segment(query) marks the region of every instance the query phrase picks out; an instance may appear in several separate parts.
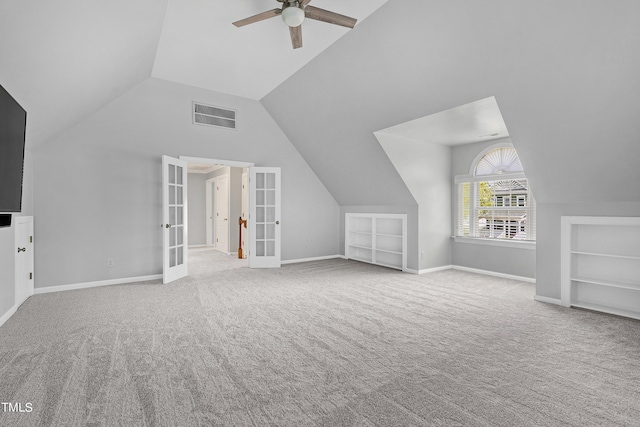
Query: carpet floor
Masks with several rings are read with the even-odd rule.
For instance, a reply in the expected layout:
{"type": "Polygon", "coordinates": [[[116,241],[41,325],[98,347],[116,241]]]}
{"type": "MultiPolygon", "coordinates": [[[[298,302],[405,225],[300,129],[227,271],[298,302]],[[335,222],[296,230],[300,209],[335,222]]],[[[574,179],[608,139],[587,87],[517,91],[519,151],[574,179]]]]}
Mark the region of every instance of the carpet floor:
{"type": "Polygon", "coordinates": [[[293,264],[270,270],[250,270],[244,262],[205,248],[190,250],[190,276],[165,286],[156,281],[36,295],[28,299],[0,329],[0,403],[0,426],[506,426],[640,426],[640,321],[534,302],[534,285],[451,270],[417,276],[352,261],[332,260],[293,264]],[[5,403],[29,405],[31,411],[7,412],[5,403]]]}

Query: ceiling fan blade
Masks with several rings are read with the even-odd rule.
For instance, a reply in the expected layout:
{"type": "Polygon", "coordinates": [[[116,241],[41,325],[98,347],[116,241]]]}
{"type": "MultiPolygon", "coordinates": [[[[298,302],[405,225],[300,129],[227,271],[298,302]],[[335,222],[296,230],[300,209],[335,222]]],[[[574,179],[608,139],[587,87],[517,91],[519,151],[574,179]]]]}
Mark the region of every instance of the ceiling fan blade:
{"type": "Polygon", "coordinates": [[[304,10],[306,18],[312,19],[329,23],[346,27],[352,28],[356,25],[357,19],[356,19],[329,11],[311,6],[306,6],[304,10]]]}
{"type": "Polygon", "coordinates": [[[306,6],[309,2],[310,3],[311,0],[301,0],[300,3],[302,6],[306,6]]]}
{"type": "Polygon", "coordinates": [[[293,49],[301,48],[302,46],[302,27],[301,25],[297,27],[289,27],[292,44],[293,49]]]}
{"type": "Polygon", "coordinates": [[[277,8],[272,10],[266,11],[250,17],[234,22],[233,23],[236,27],[240,27],[257,22],[274,17],[280,15],[283,11],[279,8],[277,8]]]}

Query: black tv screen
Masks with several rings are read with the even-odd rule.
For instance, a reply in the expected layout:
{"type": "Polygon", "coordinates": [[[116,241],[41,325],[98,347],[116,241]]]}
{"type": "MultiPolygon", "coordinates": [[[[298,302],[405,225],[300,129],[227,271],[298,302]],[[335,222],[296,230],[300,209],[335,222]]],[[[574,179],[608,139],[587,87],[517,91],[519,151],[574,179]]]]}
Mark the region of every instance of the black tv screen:
{"type": "Polygon", "coordinates": [[[17,213],[21,212],[24,155],[25,145],[26,112],[10,94],[0,85],[0,212],[11,213],[17,213]]]}

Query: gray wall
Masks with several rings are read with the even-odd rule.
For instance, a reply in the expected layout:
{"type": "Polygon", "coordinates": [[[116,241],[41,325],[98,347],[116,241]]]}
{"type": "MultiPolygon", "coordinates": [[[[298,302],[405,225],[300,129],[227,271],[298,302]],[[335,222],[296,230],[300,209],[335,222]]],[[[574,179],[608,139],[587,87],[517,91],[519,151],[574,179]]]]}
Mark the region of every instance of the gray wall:
{"type": "MultiPolygon", "coordinates": [[[[454,265],[484,270],[529,278],[536,278],[536,248],[528,249],[492,246],[470,243],[454,242],[452,244],[452,261],[454,265]]],[[[452,148],[452,182],[456,175],[466,175],[470,173],[470,169],[476,157],[485,149],[495,144],[502,143],[512,143],[511,137],[471,144],[456,146],[452,148]]],[[[452,184],[452,224],[455,224],[456,200],[456,187],[452,184]]],[[[536,198],[536,188],[532,186],[532,192],[536,198]]],[[[538,231],[540,225],[538,216],[538,231]]],[[[456,232],[452,226],[452,233],[456,232]]]]}
{"type": "Polygon", "coordinates": [[[34,152],[36,287],[42,287],[157,274],[162,272],[161,185],[161,155],[202,157],[253,162],[258,166],[280,166],[282,170],[282,260],[338,254],[339,206],[259,102],[155,79],[149,79],[54,140],[34,152]],[[193,100],[208,104],[229,107],[238,111],[238,131],[192,125],[191,110],[193,100]],[[106,258],[113,258],[115,265],[110,268],[106,266],[106,258]]]}
{"type": "Polygon", "coordinates": [[[206,184],[206,179],[204,174],[188,173],[188,240],[189,246],[206,245],[206,202],[205,198],[206,184]]]}
{"type": "Polygon", "coordinates": [[[451,202],[451,148],[447,146],[405,139],[392,135],[381,133],[375,133],[378,140],[418,204],[418,228],[408,227],[408,233],[412,239],[417,237],[418,242],[417,253],[410,253],[411,258],[417,257],[419,270],[427,269],[451,265],[451,202]]]}
{"type": "MultiPolygon", "coordinates": [[[[494,95],[533,189],[541,216],[538,220],[537,282],[541,295],[552,296],[559,294],[558,236],[544,227],[560,223],[559,209],[549,209],[543,205],[565,203],[609,206],[612,213],[637,214],[633,208],[616,208],[616,203],[640,202],[639,182],[640,134],[640,57],[637,53],[640,42],[640,3],[635,0],[619,0],[614,7],[601,0],[538,1],[534,2],[505,0],[427,2],[420,0],[406,0],[401,8],[389,1],[264,98],[262,102],[341,205],[411,205],[409,191],[372,138],[372,132],[494,95]],[[291,111],[304,112],[292,121],[291,111]]],[[[454,248],[454,263],[470,264],[473,254],[464,254],[454,248]]],[[[528,252],[522,256],[529,258],[519,275],[531,275],[534,261],[528,252]]],[[[482,254],[485,260],[496,259],[487,252],[482,254]]],[[[594,207],[576,211],[590,212],[594,207]]]]}

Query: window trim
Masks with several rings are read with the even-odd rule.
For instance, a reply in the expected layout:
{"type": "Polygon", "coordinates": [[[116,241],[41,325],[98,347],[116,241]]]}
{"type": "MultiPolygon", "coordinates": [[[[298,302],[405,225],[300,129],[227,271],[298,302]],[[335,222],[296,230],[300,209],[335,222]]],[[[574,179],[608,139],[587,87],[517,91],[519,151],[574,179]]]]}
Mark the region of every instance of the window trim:
{"type": "MultiPolygon", "coordinates": [[[[456,243],[467,243],[525,249],[535,249],[536,245],[537,235],[535,240],[518,240],[491,238],[464,236],[458,236],[458,225],[460,221],[458,216],[459,212],[459,208],[458,204],[459,198],[459,184],[464,183],[472,183],[488,181],[496,181],[508,179],[524,179],[528,180],[523,172],[511,172],[502,174],[482,175],[476,176],[474,173],[477,166],[481,159],[488,153],[494,150],[502,148],[511,148],[515,149],[512,144],[504,142],[492,145],[484,149],[477,155],[472,163],[468,174],[458,175],[454,176],[454,197],[453,212],[455,216],[453,224],[453,238],[456,243]]],[[[533,217],[537,216],[534,210],[533,217]]],[[[532,202],[535,203],[535,198],[532,202]]],[[[535,211],[538,208],[534,207],[535,211]]]]}
{"type": "Polygon", "coordinates": [[[492,246],[498,246],[531,250],[536,250],[536,241],[515,240],[505,239],[490,238],[486,238],[463,236],[452,236],[452,237],[456,243],[464,243],[485,245],[492,246]]]}

